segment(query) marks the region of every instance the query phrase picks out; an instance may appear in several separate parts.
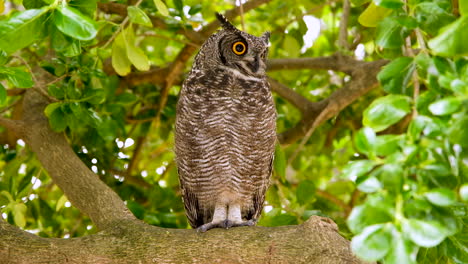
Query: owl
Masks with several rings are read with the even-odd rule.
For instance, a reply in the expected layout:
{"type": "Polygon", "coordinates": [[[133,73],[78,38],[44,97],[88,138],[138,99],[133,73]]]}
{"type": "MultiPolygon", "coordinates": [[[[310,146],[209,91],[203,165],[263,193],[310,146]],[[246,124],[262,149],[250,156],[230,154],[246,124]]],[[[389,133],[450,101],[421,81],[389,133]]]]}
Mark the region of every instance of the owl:
{"type": "Polygon", "coordinates": [[[215,14],[222,26],[221,30],[208,38],[195,58],[192,68],[181,89],[177,105],[175,132],[175,151],[180,183],[186,214],[191,226],[202,232],[215,228],[225,228],[255,225],[261,213],[272,170],[272,166],[276,137],[276,112],[272,96],[265,72],[270,32],[265,32],[260,38],[236,29],[223,15],[215,14]]]}

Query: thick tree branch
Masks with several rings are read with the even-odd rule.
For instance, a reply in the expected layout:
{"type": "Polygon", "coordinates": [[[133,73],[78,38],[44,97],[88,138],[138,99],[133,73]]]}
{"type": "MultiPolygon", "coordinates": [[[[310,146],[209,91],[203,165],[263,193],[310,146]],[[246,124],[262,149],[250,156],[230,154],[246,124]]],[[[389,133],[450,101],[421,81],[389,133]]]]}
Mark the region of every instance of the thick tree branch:
{"type": "Polygon", "coordinates": [[[38,89],[31,89],[26,92],[23,107],[24,110],[23,121],[28,127],[24,126],[20,134],[36,154],[41,163],[55,183],[60,187],[73,205],[89,216],[99,229],[103,229],[112,223],[128,219],[135,219],[118,195],[100,180],[98,176],[91,171],[75,154],[63,134],[56,133],[51,130],[47,118],[43,115],[43,111],[48,101],[36,91],[38,89]]]}
{"type": "Polygon", "coordinates": [[[311,263],[344,264],[363,263],[352,255],[348,242],[338,234],[336,225],[328,218],[313,216],[303,224],[297,226],[267,227],[240,227],[227,230],[221,229],[214,229],[204,233],[198,233],[194,230],[174,229],[165,229],[147,225],[137,220],[123,221],[116,225],[97,234],[80,238],[66,239],[41,238],[18,229],[0,219],[0,262],[13,264],[22,263],[152,263],[227,263],[311,263]]]}

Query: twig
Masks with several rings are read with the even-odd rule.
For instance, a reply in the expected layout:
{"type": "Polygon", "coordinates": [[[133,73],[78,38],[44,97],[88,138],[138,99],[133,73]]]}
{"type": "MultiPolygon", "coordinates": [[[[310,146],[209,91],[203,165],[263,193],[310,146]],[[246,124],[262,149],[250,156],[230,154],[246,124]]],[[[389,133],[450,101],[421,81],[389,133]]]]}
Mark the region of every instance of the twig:
{"type": "Polygon", "coordinates": [[[344,210],[346,215],[350,215],[349,214],[351,211],[352,207],[350,206],[340,199],[332,194],[328,192],[323,190],[317,189],[315,192],[317,195],[318,196],[326,199],[332,202],[336,205],[340,207],[344,210]]]}
{"type": "Polygon", "coordinates": [[[347,50],[349,49],[349,45],[347,40],[348,36],[348,34],[347,30],[349,17],[350,11],[350,1],[348,0],[343,0],[343,9],[339,27],[339,33],[338,44],[339,48],[344,49],[342,50],[347,50]]]}
{"type": "MultiPolygon", "coordinates": [[[[239,1],[240,18],[241,22],[241,27],[242,31],[245,31],[244,16],[243,5],[242,0],[238,0],[239,1]]],[[[238,1],[236,0],[234,0],[236,1],[238,1]]]]}

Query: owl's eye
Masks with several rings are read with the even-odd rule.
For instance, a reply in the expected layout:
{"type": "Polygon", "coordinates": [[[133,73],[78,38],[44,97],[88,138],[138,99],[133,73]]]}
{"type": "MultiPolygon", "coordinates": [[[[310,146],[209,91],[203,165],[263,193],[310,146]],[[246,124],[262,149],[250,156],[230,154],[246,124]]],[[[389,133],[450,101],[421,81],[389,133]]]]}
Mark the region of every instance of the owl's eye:
{"type": "Polygon", "coordinates": [[[237,55],[243,55],[246,51],[246,46],[243,42],[239,41],[238,41],[234,43],[232,47],[233,52],[237,55]]]}

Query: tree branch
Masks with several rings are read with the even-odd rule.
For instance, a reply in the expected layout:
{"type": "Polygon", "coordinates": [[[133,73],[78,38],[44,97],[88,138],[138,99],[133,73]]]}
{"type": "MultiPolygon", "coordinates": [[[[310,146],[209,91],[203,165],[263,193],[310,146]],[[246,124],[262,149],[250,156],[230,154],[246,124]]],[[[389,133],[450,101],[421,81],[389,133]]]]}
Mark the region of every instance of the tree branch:
{"type": "Polygon", "coordinates": [[[55,183],[60,187],[73,205],[89,216],[99,229],[107,227],[112,223],[128,219],[135,219],[118,195],[100,180],[98,176],[91,171],[77,156],[73,151],[63,134],[56,133],[51,130],[47,118],[42,114],[47,103],[46,99],[38,94],[37,89],[31,89],[26,92],[23,105],[24,113],[22,121],[27,124],[27,128],[22,129],[21,135],[36,154],[41,163],[55,183]]]}
{"type": "Polygon", "coordinates": [[[153,263],[305,263],[324,263],[345,264],[363,263],[352,255],[348,241],[343,238],[338,234],[336,224],[326,217],[313,216],[302,225],[294,226],[270,227],[239,227],[227,230],[221,229],[214,229],[204,233],[198,233],[194,230],[178,229],[167,229],[150,226],[137,220],[123,221],[111,228],[94,235],[79,238],[67,239],[41,238],[18,229],[0,219],[0,258],[3,263],[153,263]]]}
{"type": "MultiPolygon", "coordinates": [[[[330,118],[338,114],[343,109],[360,97],[378,85],[378,82],[376,76],[382,66],[386,64],[387,60],[378,60],[380,61],[368,62],[363,62],[355,61],[353,64],[357,66],[351,71],[352,80],[346,84],[343,88],[337,90],[329,97],[319,102],[323,107],[320,111],[315,110],[308,113],[304,114],[303,119],[294,127],[289,130],[283,132],[278,135],[279,141],[283,144],[290,144],[303,137],[310,131],[310,135],[315,128],[330,118]],[[315,119],[321,117],[317,120],[315,119]]],[[[337,68],[343,68],[345,67],[339,66],[337,68]]]]}

